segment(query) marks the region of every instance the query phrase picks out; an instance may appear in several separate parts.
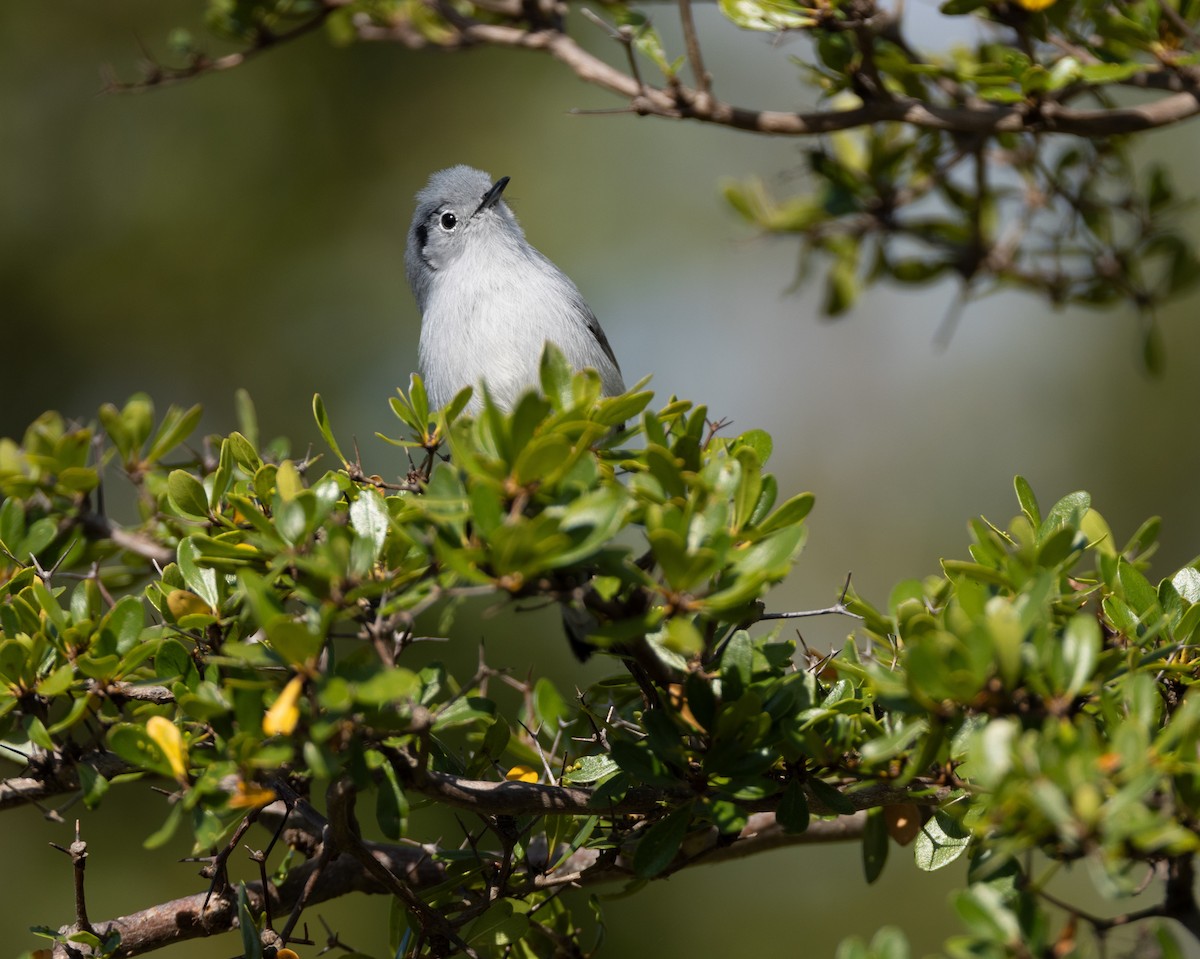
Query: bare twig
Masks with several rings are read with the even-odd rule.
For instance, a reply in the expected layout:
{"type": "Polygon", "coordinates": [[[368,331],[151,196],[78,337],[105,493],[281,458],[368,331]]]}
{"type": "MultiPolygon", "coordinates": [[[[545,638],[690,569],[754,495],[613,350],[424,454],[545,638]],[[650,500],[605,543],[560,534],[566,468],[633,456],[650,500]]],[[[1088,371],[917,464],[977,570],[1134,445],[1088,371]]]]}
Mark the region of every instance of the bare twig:
{"type": "Polygon", "coordinates": [[[87,856],[87,843],[81,840],[80,821],[75,820],[75,838],[68,849],[56,843],[49,843],[52,847],[70,856],[73,865],[75,904],[75,930],[92,933],[93,929],[88,919],[86,907],[84,878],[87,856]]]}
{"type": "Polygon", "coordinates": [[[699,95],[706,100],[711,99],[711,77],[705,68],[691,7],[691,0],[678,0],[679,11],[688,59],[695,81],[699,95]]]}
{"type": "Polygon", "coordinates": [[[827,615],[844,615],[855,619],[862,620],[862,616],[853,612],[846,606],[845,601],[851,584],[851,574],[848,574],[838,600],[835,604],[821,609],[768,613],[764,613],[759,617],[759,621],[770,620],[780,620],[813,617],[827,615]]]}

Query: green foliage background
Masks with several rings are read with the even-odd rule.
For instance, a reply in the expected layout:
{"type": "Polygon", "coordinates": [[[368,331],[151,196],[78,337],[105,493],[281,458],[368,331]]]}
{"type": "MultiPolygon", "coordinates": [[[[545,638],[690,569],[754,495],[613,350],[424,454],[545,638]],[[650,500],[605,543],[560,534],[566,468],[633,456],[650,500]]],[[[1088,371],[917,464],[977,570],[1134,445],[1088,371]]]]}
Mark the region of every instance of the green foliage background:
{"type": "MultiPolygon", "coordinates": [[[[531,239],[574,277],[602,319],[630,381],[652,371],[659,394],[682,393],[735,420],[735,430],[763,427],[776,437],[775,468],[785,495],[811,488],[819,497],[798,575],[772,596],[776,609],[827,604],[850,569],[860,592],[881,602],[896,579],[932,572],[940,555],[965,555],[965,518],[984,512],[1001,523],[1013,514],[1010,475],[1022,471],[1046,501],[1084,486],[1122,539],[1149,513],[1165,517],[1160,577],[1200,552],[1200,513],[1193,490],[1200,454],[1194,413],[1200,360],[1194,297],[1163,318],[1169,368],[1158,383],[1140,374],[1132,316],[1052,313],[1028,299],[996,298],[971,308],[946,354],[931,346],[953,290],[873,292],[847,320],[817,323],[818,290],[786,296],[794,250],[751,238],[719,198],[719,177],[757,172],[771,180],[798,166],[799,144],[625,118],[566,117],[568,107],[614,105],[544,60],[492,51],[455,57],[364,46],[339,51],[317,35],[230,74],[142,97],[96,97],[101,63],[132,74],[140,40],[162,54],[167,31],[200,12],[145,2],[12,3],[0,10],[0,329],[0,435],[19,435],[31,417],[51,406],[78,417],[144,388],[160,403],[206,404],[205,429],[232,430],[234,389],[251,389],[266,433],[316,440],[308,399],[317,390],[361,438],[367,471],[398,472],[403,461],[370,434],[389,425],[386,398],[414,366],[418,324],[400,267],[411,196],[432,170],[461,161],[514,177],[510,193],[531,239]]],[[[929,923],[907,923],[918,951],[944,938],[944,893],[958,876],[912,876],[894,856],[880,883],[863,892],[860,865],[848,847],[791,851],[677,877],[609,910],[611,954],[669,957],[716,951],[792,956],[799,934],[815,956],[849,933],[928,914],[929,923]]],[[[194,891],[192,866],[147,876],[122,845],[141,841],[154,799],[104,810],[92,824],[91,906],[98,917],[133,910],[171,888],[194,891]]],[[[27,923],[69,919],[70,870],[45,844],[68,833],[28,810],[6,814],[5,855],[22,864],[21,886],[43,890],[35,915],[0,908],[0,940],[24,949],[27,923]]],[[[709,46],[710,67],[744,101],[789,106],[805,96],[786,57],[804,46],[772,52],[761,37],[741,37],[729,47],[709,46]],[[749,75],[759,58],[770,64],[763,79],[749,75]]],[[[537,657],[567,689],[577,673],[550,613],[483,621],[459,620],[460,634],[504,645],[515,664],[537,657]]],[[[1198,127],[1156,135],[1143,148],[1161,158],[1177,152],[1176,176],[1186,189],[1198,127]]],[[[804,627],[809,644],[826,648],[847,630],[839,623],[804,627]]],[[[329,916],[375,924],[384,907],[366,901],[329,916]]],[[[177,955],[211,955],[212,944],[197,944],[177,955]]],[[[606,668],[594,663],[581,672],[592,680],[606,668]]],[[[664,12],[662,33],[679,47],[664,12]]]]}

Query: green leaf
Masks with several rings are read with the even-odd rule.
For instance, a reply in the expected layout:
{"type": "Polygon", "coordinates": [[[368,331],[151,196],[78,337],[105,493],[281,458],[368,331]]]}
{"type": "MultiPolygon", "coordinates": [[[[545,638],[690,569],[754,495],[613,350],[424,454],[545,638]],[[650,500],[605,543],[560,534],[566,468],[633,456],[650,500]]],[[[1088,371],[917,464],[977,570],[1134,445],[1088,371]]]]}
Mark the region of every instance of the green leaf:
{"type": "Polygon", "coordinates": [[[296,620],[287,614],[280,614],[267,621],[263,626],[270,646],[280,658],[290,665],[304,665],[314,658],[321,647],[323,640],[319,634],[314,633],[302,622],[296,620]]]}
{"type": "Polygon", "coordinates": [[[495,949],[500,949],[516,943],[525,936],[529,928],[529,920],[526,914],[530,904],[517,899],[498,899],[477,919],[468,928],[466,932],[467,943],[475,945],[486,945],[495,949]]]}
{"type": "Polygon", "coordinates": [[[235,412],[240,434],[245,437],[252,449],[258,446],[259,439],[258,424],[256,410],[252,399],[248,391],[243,388],[238,388],[235,392],[235,412]]]}
{"type": "Polygon", "coordinates": [[[279,464],[274,477],[275,488],[279,497],[286,503],[295,500],[305,488],[299,471],[292,460],[286,459],[279,464]]]}
{"type": "Polygon", "coordinates": [[[58,697],[71,687],[75,676],[75,666],[70,663],[65,663],[38,682],[36,688],[37,693],[41,696],[50,698],[58,697]]]}
{"type": "Polygon", "coordinates": [[[722,653],[720,663],[722,690],[722,697],[728,702],[734,702],[741,698],[743,691],[748,688],[752,680],[753,644],[749,634],[744,630],[738,630],[731,636],[722,653]]]}
{"type": "Polygon", "coordinates": [[[619,769],[617,763],[610,757],[606,755],[586,756],[576,761],[573,768],[567,770],[563,777],[563,782],[569,784],[588,784],[596,782],[615,772],[619,769]]]}
{"type": "Polygon", "coordinates": [[[1123,597],[1138,615],[1140,619],[1152,611],[1158,611],[1157,592],[1144,575],[1133,565],[1122,560],[1118,568],[1118,578],[1123,597]]]}
{"type": "Polygon", "coordinates": [[[408,802],[392,764],[385,761],[381,766],[382,778],[377,787],[376,818],[381,830],[386,837],[393,840],[399,840],[405,833],[409,807],[408,802]]]}
{"type": "Polygon", "coordinates": [[[1014,480],[1014,485],[1019,503],[1024,514],[1034,529],[1038,529],[1041,524],[1041,516],[1035,495],[1029,482],[1023,477],[1018,475],[1014,480]]]}
{"type": "Polygon", "coordinates": [[[940,12],[948,16],[961,16],[972,12],[989,4],[992,0],[946,0],[939,8],[940,12]]]}
{"type": "Polygon", "coordinates": [[[109,788],[109,782],[91,766],[84,762],[77,762],[75,766],[76,772],[79,779],[84,804],[89,810],[97,808],[102,798],[109,788]]]}
{"type": "Polygon", "coordinates": [[[621,5],[613,7],[613,15],[618,26],[626,28],[631,32],[635,48],[658,66],[666,78],[674,77],[678,69],[679,61],[668,60],[659,35],[645,15],[621,5]]]}
{"type": "Polygon", "coordinates": [[[315,393],[312,402],[314,415],[319,431],[327,444],[340,461],[344,463],[348,462],[334,438],[328,415],[322,398],[319,393],[315,393]]]}
{"type": "Polygon", "coordinates": [[[188,537],[180,541],[177,551],[179,569],[188,588],[210,606],[213,611],[219,610],[221,597],[218,588],[216,570],[210,567],[201,566],[202,556],[199,541],[193,537],[188,537]]]}
{"type": "Polygon", "coordinates": [[[172,805],[162,826],[143,841],[143,848],[150,850],[161,848],[168,843],[182,822],[184,807],[182,803],[172,805]]]}
{"type": "Polygon", "coordinates": [[[519,485],[527,486],[535,482],[548,483],[553,482],[557,474],[570,464],[573,444],[566,436],[558,433],[553,433],[533,439],[521,450],[513,467],[513,475],[519,485]]]}
{"type": "Polygon", "coordinates": [[[247,475],[252,476],[262,466],[262,461],[252,443],[242,434],[238,432],[233,432],[225,439],[229,444],[234,461],[247,475]]]}
{"type": "MultiPolygon", "coordinates": [[[[491,700],[477,696],[465,696],[455,700],[437,712],[434,719],[433,729],[439,732],[451,728],[470,726],[487,722],[490,730],[496,717],[496,706],[491,700]]],[[[412,690],[405,693],[405,697],[413,694],[418,690],[415,686],[412,690]]]]}
{"type": "Polygon", "coordinates": [[[557,731],[561,724],[565,724],[571,717],[571,712],[551,680],[543,676],[534,683],[533,698],[534,716],[540,728],[545,728],[552,737],[557,731]]]}
{"type": "Polygon", "coordinates": [[[251,909],[244,882],[240,882],[237,888],[237,908],[240,932],[243,950],[242,959],[263,959],[263,951],[257,923],[251,909]]]}
{"type": "Polygon", "coordinates": [[[1102,646],[1100,627],[1094,615],[1080,612],[1068,622],[1063,635],[1062,655],[1067,674],[1064,694],[1069,697],[1077,696],[1092,678],[1098,661],[1102,646]]]}
{"type": "Polygon", "coordinates": [[[1097,63],[1084,65],[1078,68],[1078,74],[1081,79],[1090,84],[1104,85],[1124,82],[1144,69],[1143,65],[1135,61],[1110,63],[1097,63]]]}
{"type": "Polygon", "coordinates": [[[840,316],[849,310],[857,300],[860,290],[857,273],[857,246],[852,256],[839,256],[829,271],[826,280],[826,294],[822,309],[825,314],[832,317],[840,316]]]}
{"type": "Polygon", "coordinates": [[[416,374],[411,374],[410,379],[410,385],[408,398],[411,405],[418,432],[422,432],[426,429],[430,416],[430,410],[427,392],[424,386],[422,378],[416,374]]]}
{"type": "Polygon", "coordinates": [[[375,489],[363,488],[350,507],[351,526],[355,533],[371,545],[371,563],[377,561],[384,547],[390,524],[390,517],[383,498],[375,489]]]}
{"type": "Polygon", "coordinates": [[[699,654],[704,648],[704,640],[698,629],[690,620],[679,617],[673,617],[667,622],[665,632],[662,639],[663,646],[675,653],[686,658],[699,654]]]}
{"type": "Polygon", "coordinates": [[[768,534],[799,523],[810,513],[815,503],[815,498],[812,493],[806,492],[792,497],[782,504],[763,521],[758,525],[756,532],[762,534],[768,534]]]}
{"type": "Polygon", "coordinates": [[[228,490],[233,477],[234,462],[232,442],[227,438],[222,441],[217,469],[213,474],[211,491],[209,497],[209,506],[212,511],[219,511],[223,500],[228,490]]]}
{"type": "Polygon", "coordinates": [[[108,731],[108,743],[113,752],[132,766],[151,771],[166,778],[173,778],[169,763],[158,746],[150,737],[143,726],[135,723],[117,723],[108,731]]]}
{"type": "Polygon", "coordinates": [[[209,499],[202,483],[186,470],[176,468],[168,475],[168,498],[175,509],[184,515],[207,520],[209,513],[209,499]]]}
{"type": "Polygon", "coordinates": [[[1044,522],[1038,530],[1038,541],[1043,542],[1060,529],[1064,528],[1079,529],[1083,519],[1091,504],[1091,495],[1084,491],[1077,491],[1063,497],[1049,511],[1044,522]]]}
{"type": "Polygon", "coordinates": [[[656,876],[669,866],[677,853],[687,832],[692,817],[692,803],[688,804],[674,810],[647,830],[634,852],[633,865],[634,873],[638,878],[647,879],[656,876]]]}
{"type": "Polygon", "coordinates": [[[145,458],[146,465],[156,462],[184,441],[196,427],[202,415],[202,407],[197,404],[185,411],[173,406],[168,411],[151,443],[145,458]]]}
{"type": "Polygon", "coordinates": [[[1191,566],[1184,566],[1171,578],[1171,583],[1181,598],[1189,604],[1200,603],[1200,571],[1191,566]]]}
{"type": "Polygon", "coordinates": [[[775,33],[785,30],[802,29],[815,26],[818,21],[812,17],[802,13],[790,4],[768,0],[720,0],[719,7],[723,15],[737,26],[743,29],[775,33]]]}
{"type": "Polygon", "coordinates": [[[542,391],[547,399],[557,408],[569,408],[572,402],[572,369],[561,350],[554,344],[547,340],[540,361],[540,382],[542,391]]]}
{"type": "Polygon", "coordinates": [[[888,854],[888,831],[881,806],[869,810],[864,830],[861,850],[865,877],[868,884],[874,883],[882,873],[888,854]]]}
{"type": "Polygon", "coordinates": [[[997,889],[987,884],[977,883],[954,896],[954,906],[964,924],[972,934],[992,942],[1019,944],[1022,940],[1021,928],[1017,917],[1007,905],[1003,894],[997,889]]]}
{"type": "Polygon", "coordinates": [[[814,777],[808,780],[807,785],[817,803],[822,807],[818,812],[822,815],[834,814],[845,815],[851,814],[856,811],[852,802],[836,787],[818,778],[814,777]]]}
{"type": "Polygon", "coordinates": [[[970,835],[957,820],[939,809],[923,826],[914,844],[914,856],[917,867],[925,871],[935,871],[955,862],[967,849],[970,842],[970,835]]]}
{"type": "Polygon", "coordinates": [[[810,814],[807,799],[801,782],[797,779],[791,779],[785,789],[776,808],[776,819],[786,833],[801,833],[807,830],[810,819],[810,814]]]}

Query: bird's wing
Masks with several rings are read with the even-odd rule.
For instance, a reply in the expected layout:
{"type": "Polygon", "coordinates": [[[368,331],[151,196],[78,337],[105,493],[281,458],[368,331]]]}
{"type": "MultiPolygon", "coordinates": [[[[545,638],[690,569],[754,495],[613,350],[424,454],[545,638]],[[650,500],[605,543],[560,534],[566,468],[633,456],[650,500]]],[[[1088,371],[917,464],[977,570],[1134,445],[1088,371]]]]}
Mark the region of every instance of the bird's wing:
{"type": "Polygon", "coordinates": [[[608,340],[598,320],[588,305],[580,299],[579,304],[588,328],[614,366],[619,371],[619,364],[608,340]]]}

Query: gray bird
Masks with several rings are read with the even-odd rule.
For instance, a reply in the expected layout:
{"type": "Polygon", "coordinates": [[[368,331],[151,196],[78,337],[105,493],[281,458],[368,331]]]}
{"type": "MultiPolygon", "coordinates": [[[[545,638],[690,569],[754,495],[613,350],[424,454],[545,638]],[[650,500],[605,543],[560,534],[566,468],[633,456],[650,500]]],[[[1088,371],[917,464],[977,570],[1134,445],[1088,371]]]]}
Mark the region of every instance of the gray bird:
{"type": "Polygon", "coordinates": [[[477,387],[470,406],[477,411],[482,402],[478,384],[485,383],[496,404],[510,410],[522,393],[539,387],[539,361],[546,341],[556,345],[575,369],[592,368],[599,372],[604,395],[617,395],[625,389],[618,363],[600,325],[573,282],[547,258],[530,245],[502,195],[509,177],[492,182],[490,175],[462,164],[435,173],[418,194],[405,255],[406,275],[422,315],[418,365],[432,408],[444,406],[465,386],[477,387]]]}

